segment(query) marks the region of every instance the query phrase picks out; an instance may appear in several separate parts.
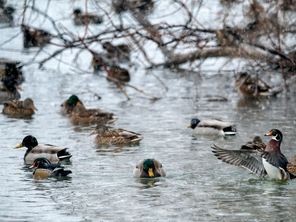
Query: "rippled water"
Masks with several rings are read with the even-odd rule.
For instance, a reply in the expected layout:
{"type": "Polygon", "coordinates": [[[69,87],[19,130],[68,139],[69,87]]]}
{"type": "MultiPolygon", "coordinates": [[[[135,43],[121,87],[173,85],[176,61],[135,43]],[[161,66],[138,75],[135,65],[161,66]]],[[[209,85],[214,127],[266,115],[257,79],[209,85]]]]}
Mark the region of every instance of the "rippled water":
{"type": "MultiPolygon", "coordinates": [[[[132,84],[156,96],[161,96],[160,100],[152,102],[130,88],[126,89],[132,99],[128,101],[113,85],[102,77],[95,74],[60,71],[58,62],[54,62],[43,70],[28,65],[24,70],[26,80],[22,85],[22,98],[30,97],[34,99],[38,111],[32,120],[12,119],[0,114],[1,151],[0,156],[0,221],[145,221],[149,220],[162,221],[294,221],[296,200],[296,181],[281,183],[259,179],[244,170],[225,164],[217,160],[211,152],[210,145],[215,143],[228,148],[236,149],[255,135],[262,135],[271,128],[280,128],[284,134],[283,151],[287,156],[295,155],[295,96],[289,95],[249,104],[243,103],[233,89],[233,74],[229,73],[218,75],[203,72],[199,74],[174,72],[169,70],[156,70],[152,72],[145,72],[139,69],[132,69],[132,84]],[[88,107],[98,107],[115,113],[118,117],[115,126],[142,133],[144,137],[139,146],[116,148],[97,148],[94,143],[94,138],[90,135],[92,127],[75,127],[59,113],[59,104],[73,93],[77,94],[88,107]],[[36,136],[40,143],[49,143],[69,147],[73,155],[71,164],[66,166],[74,172],[69,180],[50,179],[41,181],[32,180],[32,172],[24,168],[23,161],[24,150],[12,149],[27,133],[36,136]],[[212,137],[194,137],[186,127],[193,116],[206,117],[218,117],[235,122],[239,132],[237,136],[228,138],[212,137]],[[154,181],[140,181],[132,177],[132,171],[138,161],[145,158],[155,158],[161,161],[167,172],[167,177],[154,181]],[[229,99],[225,102],[207,102],[208,95],[216,96],[221,95],[229,99]],[[156,74],[168,87],[168,92],[155,77],[156,74]],[[101,101],[96,95],[102,96],[101,101]]],[[[23,52],[15,55],[24,59],[34,52],[23,52]]],[[[4,29],[5,37],[13,35],[14,31],[4,29]]],[[[3,51],[2,56],[10,56],[14,53],[3,51]]],[[[87,65],[90,61],[81,61],[87,65]]]]}

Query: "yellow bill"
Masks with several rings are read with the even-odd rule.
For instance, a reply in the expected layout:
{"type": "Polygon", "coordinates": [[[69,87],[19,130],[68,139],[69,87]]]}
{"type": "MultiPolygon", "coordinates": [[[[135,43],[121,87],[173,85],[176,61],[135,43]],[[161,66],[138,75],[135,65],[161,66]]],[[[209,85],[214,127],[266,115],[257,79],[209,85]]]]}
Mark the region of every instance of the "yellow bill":
{"type": "Polygon", "coordinates": [[[21,143],[19,144],[18,144],[14,147],[17,148],[22,148],[23,146],[23,144],[21,143]]]}
{"type": "Polygon", "coordinates": [[[154,173],[152,168],[149,168],[148,173],[149,178],[150,177],[154,177],[154,173]]]}

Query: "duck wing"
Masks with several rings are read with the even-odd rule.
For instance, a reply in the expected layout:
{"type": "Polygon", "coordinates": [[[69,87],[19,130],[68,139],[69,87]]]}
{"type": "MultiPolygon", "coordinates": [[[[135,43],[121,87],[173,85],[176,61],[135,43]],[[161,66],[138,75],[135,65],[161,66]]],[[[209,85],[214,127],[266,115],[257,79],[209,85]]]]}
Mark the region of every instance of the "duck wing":
{"type": "Polygon", "coordinates": [[[215,119],[204,119],[206,120],[202,120],[198,125],[198,127],[209,127],[217,129],[220,129],[218,130],[226,128],[233,126],[232,125],[230,122],[225,122],[221,120],[215,119]]]}
{"type": "Polygon", "coordinates": [[[262,162],[261,153],[257,151],[243,150],[231,150],[223,149],[214,144],[211,147],[213,152],[216,157],[226,163],[244,168],[250,171],[260,177],[267,175],[262,162]]]}

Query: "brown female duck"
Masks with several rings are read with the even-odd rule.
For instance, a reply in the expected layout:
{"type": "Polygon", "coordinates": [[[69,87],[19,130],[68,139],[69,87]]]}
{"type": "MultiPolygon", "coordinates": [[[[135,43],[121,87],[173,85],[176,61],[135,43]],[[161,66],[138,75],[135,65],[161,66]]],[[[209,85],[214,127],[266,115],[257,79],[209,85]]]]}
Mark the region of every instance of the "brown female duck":
{"type": "Polygon", "coordinates": [[[49,43],[52,37],[52,35],[48,32],[41,29],[34,28],[26,25],[22,24],[23,40],[23,44],[24,48],[37,47],[42,47],[48,43],[49,43]]]}
{"type": "Polygon", "coordinates": [[[96,144],[101,145],[131,145],[138,144],[143,138],[141,134],[126,130],[118,128],[114,128],[109,126],[102,125],[98,125],[95,130],[92,134],[95,134],[96,136],[95,140],[96,144]]]}
{"type": "Polygon", "coordinates": [[[30,118],[35,112],[37,110],[32,99],[30,98],[26,98],[25,100],[21,101],[22,100],[17,100],[9,101],[5,102],[4,105],[2,112],[4,114],[10,116],[8,117],[23,118],[30,118]]]}
{"type": "Polygon", "coordinates": [[[102,16],[100,16],[93,14],[87,13],[83,13],[81,9],[79,8],[77,8],[73,10],[74,19],[73,20],[75,25],[79,26],[81,25],[96,24],[100,24],[104,21],[103,20],[102,16]]]}
{"type": "Polygon", "coordinates": [[[254,77],[247,73],[246,72],[242,72],[241,74],[240,72],[235,82],[235,87],[241,96],[245,98],[256,98],[274,96],[278,94],[278,93],[282,91],[282,87],[272,87],[259,78],[258,77],[254,77]]]}

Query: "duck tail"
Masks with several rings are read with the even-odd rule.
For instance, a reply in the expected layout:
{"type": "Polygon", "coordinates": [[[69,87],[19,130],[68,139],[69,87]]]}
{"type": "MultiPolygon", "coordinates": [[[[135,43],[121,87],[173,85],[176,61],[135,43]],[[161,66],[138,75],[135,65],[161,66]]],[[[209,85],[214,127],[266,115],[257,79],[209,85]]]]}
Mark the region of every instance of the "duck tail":
{"type": "Polygon", "coordinates": [[[235,126],[233,125],[223,128],[223,130],[225,135],[236,135],[237,131],[235,126]]]}
{"type": "Polygon", "coordinates": [[[57,155],[60,161],[61,159],[61,161],[64,160],[68,160],[72,157],[71,153],[67,151],[67,148],[66,148],[62,150],[57,153],[57,155]]]}
{"type": "Polygon", "coordinates": [[[58,177],[65,177],[72,173],[72,172],[73,171],[62,168],[57,168],[53,170],[52,175],[58,177]]]}

